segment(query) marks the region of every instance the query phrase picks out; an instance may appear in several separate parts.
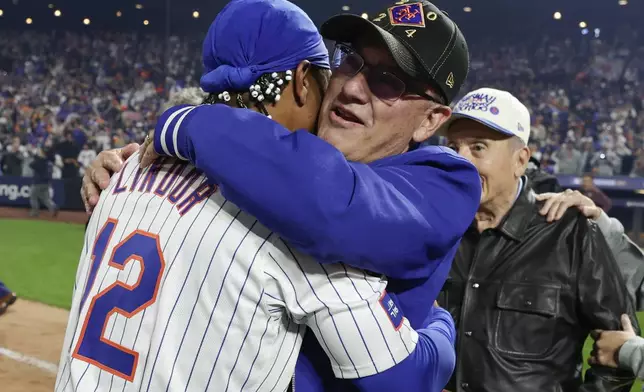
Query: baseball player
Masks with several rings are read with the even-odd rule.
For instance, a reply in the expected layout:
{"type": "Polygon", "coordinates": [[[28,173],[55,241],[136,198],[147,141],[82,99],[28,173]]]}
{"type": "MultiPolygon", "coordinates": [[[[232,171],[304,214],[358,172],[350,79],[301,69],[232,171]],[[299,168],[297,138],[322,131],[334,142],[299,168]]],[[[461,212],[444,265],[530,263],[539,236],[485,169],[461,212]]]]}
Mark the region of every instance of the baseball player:
{"type": "MultiPolygon", "coordinates": [[[[132,156],[101,197],[90,222],[78,271],[73,303],[55,391],[106,390],[285,390],[291,380],[302,339],[308,325],[327,353],[337,377],[351,379],[363,390],[391,390],[396,387],[421,390],[443,384],[451,371],[454,330],[448,315],[439,309],[426,330],[413,331],[396,302],[385,290],[385,278],[338,264],[324,266],[294,249],[255,219],[224,198],[218,187],[190,164],[171,160],[158,161],[144,170],[132,156]]],[[[309,129],[314,126],[323,87],[311,74],[313,67],[329,68],[324,45],[312,22],[298,8],[285,1],[231,1],[212,26],[205,44],[217,45],[220,62],[207,79],[213,84],[230,83],[232,87],[252,84],[282,86],[277,94],[263,93],[271,99],[255,99],[258,108],[271,106],[284,112],[297,128],[309,122],[309,129]],[[217,41],[231,25],[244,25],[240,38],[254,54],[254,61],[264,67],[255,76],[253,68],[240,69],[228,63],[226,46],[240,48],[228,33],[224,41],[217,41]],[[266,42],[261,40],[260,31],[272,38],[290,37],[292,41],[277,58],[267,58],[266,42]],[[286,98],[278,106],[278,94],[286,98]]],[[[231,98],[244,105],[260,95],[222,94],[218,98],[227,103],[231,98]]],[[[190,108],[174,116],[181,123],[190,108]]]]}
{"type": "Polygon", "coordinates": [[[7,311],[8,307],[14,304],[17,299],[16,294],[7,288],[1,280],[0,282],[0,315],[3,315],[7,311]]]}

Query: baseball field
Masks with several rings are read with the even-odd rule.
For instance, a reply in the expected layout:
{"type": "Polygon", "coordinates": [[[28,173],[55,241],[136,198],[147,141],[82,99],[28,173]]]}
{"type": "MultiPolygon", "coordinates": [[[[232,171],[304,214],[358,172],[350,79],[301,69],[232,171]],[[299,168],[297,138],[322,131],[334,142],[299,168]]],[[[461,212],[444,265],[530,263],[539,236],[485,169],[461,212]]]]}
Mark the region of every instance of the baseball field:
{"type": "MultiPolygon", "coordinates": [[[[54,384],[56,369],[64,336],[78,259],[82,247],[85,217],[85,213],[63,213],[54,221],[43,219],[28,219],[26,210],[0,208],[0,279],[19,295],[19,300],[0,320],[0,384],[3,392],[52,392],[54,384]]],[[[584,352],[584,358],[588,357],[591,345],[587,342],[584,352]]],[[[642,391],[642,386],[638,381],[632,391],[642,391]]],[[[639,314],[640,324],[644,326],[644,313],[639,314]]]]}

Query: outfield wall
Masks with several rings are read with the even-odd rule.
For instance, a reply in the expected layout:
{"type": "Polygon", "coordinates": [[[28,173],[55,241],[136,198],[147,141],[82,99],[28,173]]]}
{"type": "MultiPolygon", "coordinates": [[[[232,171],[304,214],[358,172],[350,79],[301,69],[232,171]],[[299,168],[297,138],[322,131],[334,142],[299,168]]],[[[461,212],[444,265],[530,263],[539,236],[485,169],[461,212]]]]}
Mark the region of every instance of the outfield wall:
{"type": "MultiPolygon", "coordinates": [[[[32,178],[11,176],[0,176],[0,206],[17,207],[30,207],[30,201],[32,178]]],[[[79,191],[81,183],[81,179],[62,180],[58,179],[56,180],[51,180],[50,187],[50,193],[54,201],[61,209],[68,210],[84,210],[79,191]]]]}

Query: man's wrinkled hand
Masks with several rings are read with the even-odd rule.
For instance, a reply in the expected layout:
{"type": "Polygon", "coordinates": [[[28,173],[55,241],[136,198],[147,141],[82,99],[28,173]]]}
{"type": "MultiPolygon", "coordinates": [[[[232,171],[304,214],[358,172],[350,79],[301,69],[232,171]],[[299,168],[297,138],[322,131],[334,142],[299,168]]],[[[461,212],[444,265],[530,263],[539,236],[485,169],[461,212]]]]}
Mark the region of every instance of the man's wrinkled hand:
{"type": "Polygon", "coordinates": [[[622,331],[608,331],[596,330],[591,333],[591,337],[596,340],[593,346],[593,349],[587,363],[593,365],[599,365],[617,368],[619,364],[618,361],[619,351],[623,344],[630,339],[637,336],[632,326],[629,316],[625,314],[621,316],[622,331]]]}
{"type": "Polygon", "coordinates": [[[566,191],[559,193],[547,193],[536,195],[537,201],[546,201],[539,212],[543,216],[547,216],[547,221],[550,222],[556,221],[562,218],[566,210],[572,207],[576,207],[581,211],[583,215],[590,219],[595,220],[599,218],[602,210],[590,199],[576,190],[567,189],[566,191]]]}
{"type": "Polygon", "coordinates": [[[86,170],[82,180],[81,195],[87,213],[90,214],[98,202],[101,191],[105,189],[109,186],[111,176],[121,170],[123,163],[139,149],[139,143],[132,143],[122,148],[102,151],[86,170]]]}

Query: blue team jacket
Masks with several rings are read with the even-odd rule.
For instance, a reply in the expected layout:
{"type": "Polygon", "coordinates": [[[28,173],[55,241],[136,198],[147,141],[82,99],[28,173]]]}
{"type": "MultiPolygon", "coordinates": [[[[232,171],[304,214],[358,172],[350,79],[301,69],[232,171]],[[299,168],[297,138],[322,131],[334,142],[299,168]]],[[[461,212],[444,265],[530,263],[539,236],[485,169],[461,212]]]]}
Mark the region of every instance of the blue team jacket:
{"type": "MultiPolygon", "coordinates": [[[[427,147],[367,164],[350,162],[333,146],[306,131],[291,132],[265,116],[248,110],[236,109],[223,105],[205,105],[194,107],[184,105],[171,108],[162,115],[155,130],[155,149],[162,154],[189,160],[212,181],[218,184],[224,196],[304,252],[316,257],[322,263],[341,262],[389,276],[388,290],[415,329],[427,327],[432,320],[446,323],[439,333],[453,343],[449,324],[442,310],[434,313],[432,305],[447,276],[461,237],[474,218],[480,200],[481,188],[478,172],[468,161],[444,147],[427,147]]],[[[336,382],[326,359],[312,334],[307,334],[296,372],[297,391],[322,390],[323,382],[327,389],[340,390],[348,385],[346,381],[336,382]]],[[[414,378],[400,375],[439,366],[437,347],[427,348],[422,344],[436,344],[425,340],[421,334],[417,356],[383,373],[396,373],[395,377],[372,376],[354,383],[362,390],[385,390],[404,387],[405,380],[414,378]],[[397,378],[397,384],[387,385],[385,380],[397,378]]],[[[436,375],[421,390],[440,390],[452,373],[436,375]]],[[[418,386],[408,385],[409,390],[418,390],[418,386]]]]}

